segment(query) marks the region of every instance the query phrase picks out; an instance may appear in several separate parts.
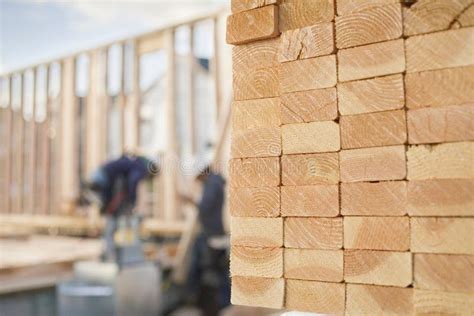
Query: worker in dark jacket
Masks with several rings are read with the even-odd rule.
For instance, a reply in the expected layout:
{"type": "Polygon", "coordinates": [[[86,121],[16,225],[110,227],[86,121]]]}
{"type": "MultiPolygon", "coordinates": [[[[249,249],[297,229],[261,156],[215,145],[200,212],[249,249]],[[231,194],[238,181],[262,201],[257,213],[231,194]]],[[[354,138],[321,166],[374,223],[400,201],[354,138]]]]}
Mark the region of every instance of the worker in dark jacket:
{"type": "Polygon", "coordinates": [[[218,311],[230,304],[230,282],[228,274],[229,263],[228,254],[228,237],[225,233],[223,223],[223,212],[225,192],[225,181],[221,175],[214,172],[210,167],[206,167],[197,175],[196,179],[202,183],[203,187],[201,198],[197,204],[191,199],[184,197],[184,199],[196,205],[198,209],[198,217],[201,228],[201,232],[197,236],[192,249],[190,270],[187,285],[190,297],[195,296],[201,306],[204,311],[204,315],[217,315],[218,311]]]}
{"type": "Polygon", "coordinates": [[[118,226],[118,216],[123,215],[130,216],[137,200],[137,191],[138,185],[143,179],[158,174],[158,169],[157,164],[141,156],[128,155],[124,155],[117,159],[109,161],[96,170],[93,174],[88,187],[100,195],[101,213],[106,214],[106,226],[104,230],[105,249],[104,258],[107,261],[116,261],[116,255],[114,239],[114,235],[118,226]]]}

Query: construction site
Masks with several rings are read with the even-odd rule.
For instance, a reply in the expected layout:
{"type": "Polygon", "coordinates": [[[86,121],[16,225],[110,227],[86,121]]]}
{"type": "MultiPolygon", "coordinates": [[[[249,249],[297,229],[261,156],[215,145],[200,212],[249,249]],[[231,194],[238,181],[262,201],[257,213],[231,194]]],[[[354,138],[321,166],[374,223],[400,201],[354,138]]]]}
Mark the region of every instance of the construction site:
{"type": "Polygon", "coordinates": [[[67,10],[69,4],[23,2],[24,7],[7,0],[0,7],[0,315],[52,316],[111,315],[237,316],[284,315],[474,315],[474,0],[207,0],[128,2],[112,1],[100,9],[124,6],[121,20],[128,29],[134,7],[141,9],[138,20],[152,13],[151,28],[105,41],[97,34],[106,30],[92,28],[88,35],[101,45],[85,44],[73,53],[52,53],[54,57],[43,61],[35,55],[7,67],[16,52],[7,46],[9,36],[20,42],[34,38],[16,38],[14,12],[32,6],[37,15],[50,5],[67,10]]]}

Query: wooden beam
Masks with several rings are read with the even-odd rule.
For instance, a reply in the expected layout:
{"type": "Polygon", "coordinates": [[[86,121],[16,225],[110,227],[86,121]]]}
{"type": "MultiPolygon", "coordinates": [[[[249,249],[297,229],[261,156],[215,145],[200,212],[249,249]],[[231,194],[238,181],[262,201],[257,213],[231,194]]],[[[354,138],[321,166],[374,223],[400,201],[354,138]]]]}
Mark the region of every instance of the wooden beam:
{"type": "Polygon", "coordinates": [[[324,314],[339,315],[344,313],[345,303],[345,289],[346,285],[341,283],[333,283],[299,280],[286,280],[286,289],[285,308],[292,310],[319,313],[324,314]]]}
{"type": "Polygon", "coordinates": [[[14,157],[13,148],[14,131],[13,126],[13,111],[12,107],[13,93],[13,81],[11,76],[8,76],[8,82],[9,96],[6,115],[7,115],[6,126],[5,124],[6,132],[6,152],[5,175],[5,180],[6,186],[5,191],[4,212],[8,213],[12,212],[12,177],[13,171],[12,169],[14,157]]]}
{"type": "Polygon", "coordinates": [[[345,249],[387,250],[398,251],[406,251],[410,249],[410,221],[408,217],[350,217],[346,216],[344,219],[344,245],[345,249]]]}
{"type": "Polygon", "coordinates": [[[312,280],[330,282],[343,282],[343,250],[321,250],[284,248],[284,275],[286,279],[312,280]]]}
{"type": "Polygon", "coordinates": [[[308,217],[335,217],[339,215],[339,185],[314,185],[312,186],[281,186],[281,215],[285,217],[291,216],[308,217]]]}
{"type": "Polygon", "coordinates": [[[239,188],[230,187],[229,202],[229,208],[231,216],[240,217],[278,217],[280,214],[280,188],[278,187],[239,188]]]}
{"type": "Polygon", "coordinates": [[[413,277],[412,256],[410,252],[373,251],[371,250],[346,250],[344,252],[344,280],[348,283],[355,283],[379,285],[405,287],[411,285],[413,277]]]}
{"type": "Polygon", "coordinates": [[[29,139],[29,165],[28,169],[29,173],[28,178],[29,192],[27,208],[27,212],[34,214],[37,204],[36,198],[37,184],[37,161],[38,157],[37,152],[37,137],[38,127],[36,121],[36,115],[38,98],[37,93],[37,75],[38,69],[35,68],[31,70],[32,72],[32,114],[31,121],[29,125],[30,132],[29,139]]]}
{"type": "Polygon", "coordinates": [[[286,248],[326,249],[331,250],[341,249],[343,245],[343,223],[342,218],[322,218],[310,217],[306,218],[298,217],[287,217],[284,222],[284,244],[286,248]]]}
{"type": "Polygon", "coordinates": [[[231,241],[232,245],[255,247],[279,247],[283,246],[283,218],[255,218],[233,217],[231,220],[231,241]]]}
{"type": "MultiPolygon", "coordinates": [[[[195,49],[194,40],[195,42],[194,31],[195,33],[194,25],[190,24],[189,27],[189,34],[188,43],[189,47],[188,62],[189,71],[188,94],[188,116],[189,132],[188,136],[190,141],[190,151],[193,156],[198,148],[197,139],[197,135],[198,131],[196,129],[197,126],[196,121],[196,104],[195,100],[196,94],[196,77],[197,63],[195,53],[195,49]]],[[[217,86],[217,80],[216,83],[217,86]]]]}
{"type": "Polygon", "coordinates": [[[370,315],[374,314],[381,315],[385,314],[402,315],[412,315],[414,311],[413,296],[413,289],[411,288],[388,287],[382,286],[347,284],[346,293],[347,298],[345,315],[359,316],[360,315],[370,315]]]}
{"type": "Polygon", "coordinates": [[[323,122],[316,122],[306,123],[290,124],[282,126],[281,130],[282,136],[282,148],[284,154],[322,153],[327,152],[337,152],[341,149],[339,124],[333,121],[325,121],[323,122]]]}
{"type": "Polygon", "coordinates": [[[448,292],[428,290],[424,290],[414,289],[414,307],[416,315],[447,315],[451,314],[462,315],[470,315],[474,309],[474,298],[472,293],[454,292],[448,292]]]}
{"type": "Polygon", "coordinates": [[[230,15],[227,20],[227,33],[226,37],[227,43],[237,45],[275,37],[279,35],[278,20],[278,6],[273,5],[263,7],[230,15]]]}
{"type": "Polygon", "coordinates": [[[319,23],[328,22],[332,21],[334,19],[335,11],[335,5],[333,0],[314,0],[307,2],[303,2],[299,0],[284,0],[280,5],[280,16],[279,27],[280,31],[284,31],[301,28],[319,23]]]}
{"type": "Polygon", "coordinates": [[[43,144],[43,160],[44,164],[42,168],[42,176],[44,183],[41,194],[42,196],[42,204],[40,207],[41,210],[40,213],[45,214],[50,210],[51,204],[50,198],[51,188],[52,181],[50,176],[51,172],[51,154],[52,142],[50,136],[51,131],[52,127],[52,112],[51,108],[52,104],[51,99],[49,94],[50,84],[50,65],[46,65],[45,68],[45,105],[44,103],[45,109],[45,130],[43,144]]]}
{"type": "Polygon", "coordinates": [[[212,72],[214,80],[214,89],[215,87],[214,95],[215,101],[216,119],[219,119],[222,106],[222,88],[221,77],[220,70],[221,72],[220,63],[220,47],[222,47],[220,40],[220,34],[221,36],[219,25],[219,18],[217,15],[213,20],[213,45],[214,55],[212,61],[212,72]]]}
{"type": "Polygon", "coordinates": [[[177,183],[177,172],[176,159],[178,158],[177,151],[176,122],[176,102],[175,95],[176,91],[175,82],[176,63],[174,46],[175,42],[175,29],[169,29],[165,35],[165,46],[167,59],[166,78],[166,88],[165,93],[166,97],[165,108],[165,122],[166,146],[163,172],[164,180],[164,220],[172,222],[178,218],[178,204],[176,187],[177,183]]]}
{"type": "Polygon", "coordinates": [[[283,276],[283,248],[277,248],[250,247],[240,246],[232,246],[231,252],[230,267],[231,276],[252,276],[256,277],[279,278],[283,276]]]}
{"type": "Polygon", "coordinates": [[[62,61],[61,88],[61,153],[60,157],[61,171],[61,212],[64,214],[72,213],[74,207],[74,203],[78,193],[78,186],[79,184],[77,162],[78,164],[77,149],[77,110],[76,83],[76,65],[74,57],[62,61]]]}
{"type": "Polygon", "coordinates": [[[283,185],[307,185],[330,184],[339,184],[339,157],[338,153],[321,153],[319,154],[291,155],[283,155],[281,159],[281,164],[282,172],[281,176],[283,185]]]}
{"type": "Polygon", "coordinates": [[[17,191],[16,203],[14,209],[14,213],[19,213],[23,212],[24,202],[23,198],[24,194],[24,149],[25,145],[24,140],[25,129],[24,118],[24,74],[20,72],[19,77],[19,84],[20,88],[19,97],[19,109],[17,119],[17,129],[16,133],[17,143],[17,154],[16,152],[17,157],[15,158],[17,171],[16,177],[17,191]]]}
{"type": "Polygon", "coordinates": [[[268,278],[254,277],[234,276],[232,279],[231,303],[235,305],[254,306],[279,309],[283,308],[285,292],[285,280],[281,278],[268,278]]]}
{"type": "Polygon", "coordinates": [[[229,164],[230,186],[235,187],[260,187],[265,186],[270,187],[279,186],[280,182],[280,161],[278,157],[270,157],[266,158],[257,158],[235,159],[230,160],[229,164]],[[263,169],[266,172],[262,172],[263,169]]]}

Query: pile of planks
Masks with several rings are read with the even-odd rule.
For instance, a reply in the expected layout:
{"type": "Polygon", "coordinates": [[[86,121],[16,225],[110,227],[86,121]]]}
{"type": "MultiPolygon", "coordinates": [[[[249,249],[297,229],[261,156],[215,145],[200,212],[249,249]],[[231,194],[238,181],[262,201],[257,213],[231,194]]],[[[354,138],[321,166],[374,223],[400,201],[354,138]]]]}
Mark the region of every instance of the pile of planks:
{"type": "Polygon", "coordinates": [[[232,0],[232,14],[227,21],[227,42],[234,45],[233,54],[232,158],[229,167],[230,178],[232,303],[236,304],[335,314],[360,315],[389,314],[472,314],[474,307],[474,128],[474,0],[419,1],[378,0],[232,0]]]}

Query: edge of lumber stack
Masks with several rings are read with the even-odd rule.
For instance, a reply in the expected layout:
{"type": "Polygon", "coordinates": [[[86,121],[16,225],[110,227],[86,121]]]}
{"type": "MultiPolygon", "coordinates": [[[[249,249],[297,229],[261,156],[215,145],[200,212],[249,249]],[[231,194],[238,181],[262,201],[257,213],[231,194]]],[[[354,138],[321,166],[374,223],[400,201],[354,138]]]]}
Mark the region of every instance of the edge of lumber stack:
{"type": "Polygon", "coordinates": [[[230,167],[231,256],[232,304],[330,314],[360,315],[387,314],[409,315],[444,314],[460,315],[471,314],[474,306],[474,0],[434,1],[430,0],[231,0],[232,13],[227,22],[227,42],[233,45],[233,73],[232,138],[230,167]]]}

